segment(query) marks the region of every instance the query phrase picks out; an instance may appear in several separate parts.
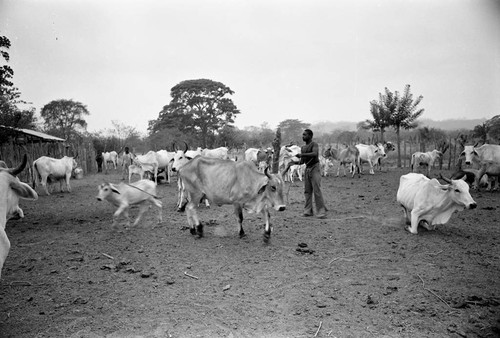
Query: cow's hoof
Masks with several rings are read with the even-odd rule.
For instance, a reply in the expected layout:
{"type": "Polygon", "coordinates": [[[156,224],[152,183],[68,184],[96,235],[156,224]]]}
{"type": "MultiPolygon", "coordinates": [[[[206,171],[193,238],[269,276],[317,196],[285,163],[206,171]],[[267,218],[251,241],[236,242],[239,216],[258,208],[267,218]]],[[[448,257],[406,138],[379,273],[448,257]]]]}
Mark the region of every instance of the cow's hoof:
{"type": "Polygon", "coordinates": [[[411,233],[416,235],[418,232],[416,231],[413,232],[411,227],[406,227],[406,230],[410,232],[411,233]]]}
{"type": "Polygon", "coordinates": [[[203,237],[203,226],[201,223],[197,225],[196,230],[199,238],[203,237]]]}
{"type": "Polygon", "coordinates": [[[246,233],[242,230],[240,230],[239,235],[240,238],[244,238],[246,235],[246,233]]]}
{"type": "Polygon", "coordinates": [[[190,228],[190,232],[192,235],[196,235],[196,229],[194,228],[190,228]]]}
{"type": "Polygon", "coordinates": [[[270,240],[271,236],[271,235],[270,231],[268,234],[268,232],[264,232],[263,239],[264,243],[268,244],[270,240]]]}

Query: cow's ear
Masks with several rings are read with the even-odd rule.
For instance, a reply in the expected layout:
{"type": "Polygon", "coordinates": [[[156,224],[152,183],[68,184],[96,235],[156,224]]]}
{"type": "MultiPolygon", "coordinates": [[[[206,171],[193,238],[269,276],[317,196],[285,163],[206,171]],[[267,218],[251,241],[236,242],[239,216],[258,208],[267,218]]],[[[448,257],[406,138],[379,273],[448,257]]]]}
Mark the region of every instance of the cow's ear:
{"type": "Polygon", "coordinates": [[[20,198],[27,199],[35,200],[39,199],[37,194],[30,186],[25,183],[21,182],[16,179],[14,179],[10,186],[17,194],[20,198]]]}
{"type": "Polygon", "coordinates": [[[115,185],[110,184],[111,191],[115,193],[120,194],[119,190],[114,186],[115,185]]]}
{"type": "Polygon", "coordinates": [[[260,188],[258,192],[258,194],[263,194],[266,189],[267,186],[269,182],[269,180],[266,176],[264,183],[263,181],[263,185],[260,188]]]}
{"type": "Polygon", "coordinates": [[[185,158],[189,160],[192,160],[192,157],[190,157],[186,156],[185,158]]]}

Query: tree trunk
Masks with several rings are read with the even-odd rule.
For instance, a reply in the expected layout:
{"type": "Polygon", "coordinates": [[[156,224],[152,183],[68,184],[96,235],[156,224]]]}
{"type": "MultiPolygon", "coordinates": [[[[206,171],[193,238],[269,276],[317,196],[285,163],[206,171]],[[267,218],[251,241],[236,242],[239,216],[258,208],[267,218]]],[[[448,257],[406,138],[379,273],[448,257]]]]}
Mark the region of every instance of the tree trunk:
{"type": "Polygon", "coordinates": [[[274,152],[273,154],[272,171],[275,174],[279,172],[279,162],[281,143],[281,132],[280,128],[277,128],[276,135],[272,143],[274,152]]]}
{"type": "Polygon", "coordinates": [[[396,127],[397,142],[398,158],[397,164],[398,168],[401,168],[401,158],[400,135],[400,126],[396,127]]]}

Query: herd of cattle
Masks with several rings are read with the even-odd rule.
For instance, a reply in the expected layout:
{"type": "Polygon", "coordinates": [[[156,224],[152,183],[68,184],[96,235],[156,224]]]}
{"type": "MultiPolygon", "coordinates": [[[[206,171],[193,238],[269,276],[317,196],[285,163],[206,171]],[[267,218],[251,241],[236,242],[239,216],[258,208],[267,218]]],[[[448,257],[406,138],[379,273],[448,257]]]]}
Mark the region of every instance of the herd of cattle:
{"type": "MultiPolygon", "coordinates": [[[[162,203],[156,192],[159,174],[164,172],[166,181],[170,183],[173,174],[177,172],[178,202],[178,211],[186,211],[187,220],[193,235],[203,236],[203,226],[195,209],[201,202],[233,206],[239,225],[239,235],[244,237],[243,220],[243,211],[262,213],[265,221],[264,241],[268,241],[271,235],[270,208],[283,212],[286,208],[283,196],[284,181],[292,181],[296,175],[301,181],[303,165],[292,166],[284,178],[281,173],[271,173],[270,169],[273,159],[273,150],[250,148],[245,151],[244,159],[230,158],[227,148],[189,150],[186,143],[184,148],[171,152],[165,150],[151,151],[143,155],[133,156],[133,163],[121,163],[117,152],[102,153],[106,172],[111,164],[116,170],[120,166],[129,171],[129,181],[118,184],[106,183],[99,185],[97,199],[106,200],[117,208],[113,217],[113,227],[117,227],[120,216],[124,215],[129,227],[128,212],[130,206],[139,205],[140,209],[133,226],[138,225],[142,216],[149,207],[148,203],[158,208],[158,222],[162,223],[162,203]],[[135,182],[130,181],[133,174],[138,174],[141,179],[135,182]],[[143,179],[150,172],[152,179],[143,179]]],[[[475,208],[477,204],[470,195],[469,185],[478,190],[484,175],[490,190],[492,177],[497,187],[500,173],[500,146],[486,144],[481,146],[465,146],[458,162],[476,166],[474,170],[460,168],[450,179],[440,176],[445,184],[430,178],[430,171],[435,161],[444,154],[437,150],[425,153],[417,152],[412,155],[412,172],[401,176],[396,200],[404,209],[409,232],[416,234],[419,225],[431,230],[438,224],[446,224],[454,211],[475,208]],[[418,172],[421,167],[426,168],[426,176],[418,172]]],[[[26,154],[18,167],[10,168],[0,160],[0,273],[10,248],[10,243],[5,231],[7,220],[25,217],[18,203],[19,199],[37,200],[38,195],[34,189],[40,182],[46,194],[50,194],[48,184],[59,181],[61,190],[64,181],[68,192],[71,192],[70,180],[73,170],[77,167],[76,156],[57,159],[43,156],[33,162],[33,188],[16,177],[27,165],[26,154]]],[[[325,177],[334,162],[338,163],[337,177],[342,166],[346,177],[346,166],[354,175],[363,173],[363,163],[369,163],[369,174],[374,174],[374,166],[381,165],[388,152],[394,150],[394,145],[389,142],[384,144],[347,146],[342,149],[327,148],[320,157],[321,172],[325,177]]],[[[279,165],[282,169],[291,160],[297,161],[301,148],[295,145],[280,147],[279,165]]]]}

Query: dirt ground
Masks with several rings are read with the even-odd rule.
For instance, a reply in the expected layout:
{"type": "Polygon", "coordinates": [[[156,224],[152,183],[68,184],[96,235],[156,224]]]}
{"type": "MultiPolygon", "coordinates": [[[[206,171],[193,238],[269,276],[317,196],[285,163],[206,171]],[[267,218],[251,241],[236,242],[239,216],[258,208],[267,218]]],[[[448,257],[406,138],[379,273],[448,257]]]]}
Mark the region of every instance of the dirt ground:
{"type": "Polygon", "coordinates": [[[431,232],[420,227],[418,236],[404,230],[403,213],[395,198],[400,176],[408,170],[390,168],[385,172],[355,178],[345,177],[325,177],[322,182],[323,193],[329,208],[328,219],[302,218],[303,184],[299,181],[285,188],[288,193],[287,211],[272,213],[273,232],[269,245],[263,242],[263,220],[260,215],[246,214],[244,224],[247,236],[241,240],[231,206],[200,208],[199,214],[205,225],[205,238],[195,238],[189,233],[185,214],[175,212],[176,185],[160,184],[157,191],[163,202],[163,223],[153,229],[148,228],[155,222],[155,209],[144,219],[145,228],[111,231],[113,208],[109,203],[96,201],[97,185],[103,181],[120,182],[118,173],[92,175],[72,181],[73,191],[44,196],[41,189],[39,201],[21,201],[26,217],[22,220],[8,222],[7,232],[12,244],[0,282],[0,337],[274,337],[498,337],[500,333],[500,193],[471,192],[479,208],[455,213],[449,223],[431,232]]]}

